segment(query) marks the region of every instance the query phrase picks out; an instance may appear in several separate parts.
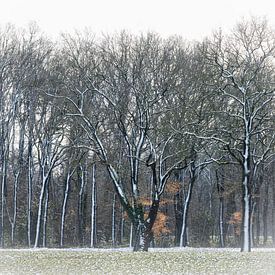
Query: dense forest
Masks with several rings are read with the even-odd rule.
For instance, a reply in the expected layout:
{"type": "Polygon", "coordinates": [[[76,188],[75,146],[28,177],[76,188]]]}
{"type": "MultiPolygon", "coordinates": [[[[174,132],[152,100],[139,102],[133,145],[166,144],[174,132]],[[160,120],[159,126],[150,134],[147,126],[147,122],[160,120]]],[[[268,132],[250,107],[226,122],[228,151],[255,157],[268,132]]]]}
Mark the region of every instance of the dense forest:
{"type": "Polygon", "coordinates": [[[87,31],[61,35],[58,41],[49,40],[33,23],[28,29],[20,29],[10,25],[2,27],[0,38],[0,247],[99,247],[132,246],[134,250],[147,250],[151,246],[190,246],[241,247],[241,251],[250,251],[252,246],[271,246],[275,244],[275,101],[275,34],[266,21],[253,18],[237,24],[230,33],[217,32],[199,42],[189,42],[178,36],[164,38],[155,33],[135,35],[123,31],[116,34],[99,36],[87,31]]]}

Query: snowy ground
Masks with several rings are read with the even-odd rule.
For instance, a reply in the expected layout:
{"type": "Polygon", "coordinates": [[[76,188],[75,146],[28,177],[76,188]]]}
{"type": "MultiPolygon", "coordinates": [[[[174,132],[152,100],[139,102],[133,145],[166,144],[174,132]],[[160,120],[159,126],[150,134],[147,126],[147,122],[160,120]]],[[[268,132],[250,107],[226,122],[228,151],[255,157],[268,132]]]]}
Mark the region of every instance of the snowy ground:
{"type": "Polygon", "coordinates": [[[223,249],[207,248],[172,248],[162,249],[160,248],[150,249],[149,253],[132,253],[130,248],[102,249],[78,248],[70,249],[0,249],[0,274],[123,274],[227,274],[275,274],[275,248],[261,248],[253,249],[252,253],[240,253],[238,249],[227,248],[223,249]]]}

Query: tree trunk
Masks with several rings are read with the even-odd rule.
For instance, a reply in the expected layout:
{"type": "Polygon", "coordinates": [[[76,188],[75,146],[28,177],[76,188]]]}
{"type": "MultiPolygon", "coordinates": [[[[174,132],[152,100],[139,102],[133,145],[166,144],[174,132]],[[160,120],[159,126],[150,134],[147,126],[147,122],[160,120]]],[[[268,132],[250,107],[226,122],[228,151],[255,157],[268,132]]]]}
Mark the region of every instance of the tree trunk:
{"type": "Polygon", "coordinates": [[[92,171],[92,177],[91,196],[91,230],[90,237],[91,235],[91,240],[90,244],[91,248],[93,248],[95,247],[96,239],[96,206],[97,202],[96,201],[97,197],[96,190],[96,166],[97,165],[93,164],[92,171]]]}
{"type": "Polygon", "coordinates": [[[5,204],[6,206],[5,199],[6,182],[7,172],[7,162],[5,149],[3,155],[2,159],[3,163],[2,164],[2,170],[1,189],[1,214],[0,233],[0,247],[3,248],[4,248],[4,222],[5,204]]]}
{"type": "Polygon", "coordinates": [[[112,235],[111,233],[112,237],[112,246],[115,247],[116,245],[116,208],[115,210],[116,206],[116,195],[115,193],[113,197],[112,210],[112,235]]]}
{"type": "Polygon", "coordinates": [[[84,229],[83,212],[83,199],[85,183],[85,173],[84,168],[81,164],[80,167],[80,187],[78,197],[78,240],[80,245],[82,246],[84,244],[83,227],[84,229]]]}
{"type": "Polygon", "coordinates": [[[225,245],[224,244],[225,237],[224,236],[224,188],[225,190],[224,183],[224,172],[223,169],[220,178],[217,170],[216,173],[217,189],[219,196],[219,232],[220,246],[222,249],[225,245]]]}
{"type": "Polygon", "coordinates": [[[268,240],[268,205],[269,199],[268,201],[269,192],[268,194],[269,188],[269,186],[267,182],[265,182],[264,190],[264,194],[263,211],[263,244],[266,245],[268,240]]]}
{"type": "Polygon", "coordinates": [[[275,245],[275,183],[273,180],[272,193],[273,202],[272,209],[272,240],[274,247],[275,245]]]}
{"type": "Polygon", "coordinates": [[[220,246],[222,249],[225,245],[224,244],[224,198],[225,197],[221,196],[219,198],[219,230],[220,242],[220,246]]]}
{"type": "Polygon", "coordinates": [[[42,246],[43,247],[45,248],[47,244],[47,220],[48,208],[49,192],[49,185],[48,183],[45,191],[44,206],[43,227],[43,231],[42,246]]]}
{"type": "Polygon", "coordinates": [[[130,227],[129,242],[129,247],[132,248],[133,248],[133,227],[134,227],[132,222],[130,227]]]}
{"type": "Polygon", "coordinates": [[[32,149],[33,148],[29,147],[28,166],[28,189],[27,214],[27,233],[28,245],[30,248],[31,244],[31,238],[32,234],[31,230],[32,222],[31,224],[32,218],[32,188],[33,170],[33,166],[32,153],[32,149]]]}
{"type": "Polygon", "coordinates": [[[255,214],[253,230],[254,234],[254,244],[255,246],[259,246],[260,242],[260,232],[261,228],[260,221],[260,199],[259,195],[257,195],[254,200],[254,216],[255,214]]]}
{"type": "MultiPolygon", "coordinates": [[[[20,129],[19,130],[19,148],[18,155],[19,156],[15,157],[15,139],[17,135],[16,132],[15,126],[13,128],[11,153],[13,154],[13,162],[12,166],[14,176],[13,195],[13,215],[11,225],[11,246],[13,247],[15,243],[15,231],[17,222],[18,194],[19,183],[19,179],[21,176],[23,168],[23,163],[24,161],[23,156],[24,152],[25,136],[25,124],[26,124],[25,120],[21,120],[19,125],[20,129]]],[[[13,124],[16,125],[14,120],[13,124]]]]}
{"type": "Polygon", "coordinates": [[[159,199],[157,195],[155,193],[155,198],[153,199],[152,204],[149,211],[148,217],[145,222],[141,219],[143,218],[142,216],[136,227],[136,235],[134,247],[134,251],[143,251],[147,252],[149,248],[151,242],[153,238],[153,234],[152,229],[156,219],[158,213],[159,205],[159,199]]]}
{"type": "Polygon", "coordinates": [[[250,223],[250,236],[251,248],[255,247],[254,246],[254,220],[256,205],[256,203],[251,200],[251,204],[252,204],[251,208],[250,223]]]}
{"type": "Polygon", "coordinates": [[[120,214],[119,229],[118,243],[121,245],[123,243],[124,235],[124,210],[122,206],[121,205],[120,214]]]}
{"type": "Polygon", "coordinates": [[[34,107],[33,102],[34,104],[33,100],[35,100],[32,95],[28,95],[31,97],[28,100],[27,106],[28,124],[28,179],[27,204],[27,237],[28,247],[31,247],[32,237],[32,197],[33,175],[34,171],[33,154],[33,130],[35,123],[35,116],[33,108],[34,107]]]}
{"type": "Polygon", "coordinates": [[[43,174],[42,185],[41,187],[39,199],[39,203],[37,216],[36,233],[35,239],[34,248],[37,248],[39,244],[40,233],[41,219],[43,204],[43,200],[45,195],[46,187],[48,179],[48,177],[44,176],[44,172],[43,174]]]}
{"type": "Polygon", "coordinates": [[[243,209],[243,213],[242,218],[243,216],[242,225],[242,240],[241,251],[244,252],[250,252],[251,250],[251,236],[250,232],[251,226],[250,228],[251,214],[251,197],[248,184],[249,184],[249,179],[248,174],[244,174],[243,187],[243,196],[242,201],[243,209]]]}
{"type": "Polygon", "coordinates": [[[182,192],[178,191],[174,196],[174,204],[175,222],[175,243],[174,241],[175,246],[179,246],[180,244],[180,240],[182,225],[183,204],[183,199],[181,195],[179,194],[182,192]]]}
{"type": "Polygon", "coordinates": [[[250,148],[249,121],[245,116],[245,135],[243,155],[242,174],[243,172],[242,191],[242,236],[241,251],[244,252],[250,252],[251,250],[251,214],[251,199],[250,176],[251,171],[250,160],[250,148]]]}
{"type": "Polygon", "coordinates": [[[62,207],[61,221],[60,234],[60,247],[63,247],[64,243],[64,232],[65,220],[67,207],[68,195],[69,197],[70,184],[71,176],[73,175],[74,171],[74,169],[71,173],[70,170],[67,174],[66,180],[66,184],[65,186],[63,202],[62,207]]]}
{"type": "Polygon", "coordinates": [[[15,230],[17,214],[17,194],[18,186],[19,172],[17,172],[15,176],[14,188],[13,201],[13,217],[11,225],[11,245],[13,248],[14,244],[15,230]]]}
{"type": "Polygon", "coordinates": [[[184,199],[182,221],[182,225],[180,239],[180,247],[184,247],[187,246],[187,222],[189,210],[189,207],[191,199],[193,187],[196,179],[195,172],[195,171],[192,164],[192,168],[191,166],[189,171],[190,175],[190,181],[189,183],[186,197],[184,199]]]}

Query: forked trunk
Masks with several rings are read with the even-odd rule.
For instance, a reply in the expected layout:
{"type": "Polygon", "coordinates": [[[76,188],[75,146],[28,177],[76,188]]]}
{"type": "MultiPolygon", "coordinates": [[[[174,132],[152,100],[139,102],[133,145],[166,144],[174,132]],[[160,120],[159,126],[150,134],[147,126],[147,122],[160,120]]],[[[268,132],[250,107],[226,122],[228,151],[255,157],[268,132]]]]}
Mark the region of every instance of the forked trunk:
{"type": "Polygon", "coordinates": [[[155,198],[153,201],[149,211],[148,217],[145,222],[139,221],[138,225],[136,227],[136,238],[134,246],[134,251],[142,251],[147,252],[149,248],[151,242],[153,238],[153,233],[152,229],[154,225],[157,215],[159,207],[159,199],[155,198]]]}

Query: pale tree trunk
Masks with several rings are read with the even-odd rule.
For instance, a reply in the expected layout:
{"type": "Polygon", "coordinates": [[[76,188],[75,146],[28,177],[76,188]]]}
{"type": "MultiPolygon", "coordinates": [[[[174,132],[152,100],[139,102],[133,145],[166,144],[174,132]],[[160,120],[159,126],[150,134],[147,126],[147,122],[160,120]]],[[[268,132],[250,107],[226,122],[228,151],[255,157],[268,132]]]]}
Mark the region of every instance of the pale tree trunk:
{"type": "Polygon", "coordinates": [[[115,193],[113,197],[112,210],[112,246],[115,247],[116,245],[116,195],[115,193]]]}
{"type": "Polygon", "coordinates": [[[121,208],[121,212],[120,227],[120,244],[123,244],[124,234],[124,210],[122,206],[121,208]]]}
{"type": "Polygon", "coordinates": [[[251,244],[250,223],[251,219],[250,217],[251,213],[250,208],[251,210],[251,196],[249,191],[248,180],[249,182],[248,174],[246,174],[244,175],[243,186],[243,212],[242,231],[242,244],[241,251],[244,252],[250,252],[251,250],[251,244]]]}
{"type": "Polygon", "coordinates": [[[43,231],[42,246],[45,247],[46,247],[47,243],[47,220],[48,208],[49,192],[49,183],[47,183],[47,184],[44,201],[44,208],[43,225],[43,231]]]}
{"type": "Polygon", "coordinates": [[[263,244],[266,245],[268,240],[268,213],[269,195],[269,186],[268,182],[265,182],[264,190],[264,194],[263,211],[263,244]]]}
{"type": "Polygon", "coordinates": [[[220,247],[223,248],[225,246],[224,241],[224,197],[222,196],[220,196],[219,201],[219,229],[220,243],[220,247]]]}
{"type": "Polygon", "coordinates": [[[253,246],[258,246],[260,243],[261,224],[260,215],[260,197],[261,199],[260,192],[260,188],[263,182],[263,177],[264,173],[262,165],[260,167],[261,169],[258,173],[257,178],[255,175],[256,175],[257,167],[254,167],[254,178],[253,187],[254,187],[253,194],[252,211],[251,220],[252,218],[251,225],[252,226],[251,233],[252,233],[251,240],[253,246]]]}
{"type": "Polygon", "coordinates": [[[31,230],[32,222],[31,224],[32,218],[32,190],[33,172],[33,168],[32,149],[32,145],[29,144],[28,166],[28,190],[27,195],[28,193],[27,204],[27,233],[28,245],[30,248],[31,244],[31,240],[32,234],[31,230]]]}
{"type": "MultiPolygon", "coordinates": [[[[43,202],[46,203],[45,206],[47,206],[47,200],[45,197],[47,195],[49,178],[53,168],[56,161],[55,157],[50,161],[50,165],[47,164],[47,157],[44,156],[44,158],[42,162],[41,172],[42,176],[42,183],[40,191],[39,202],[37,215],[36,232],[35,239],[34,248],[37,248],[39,246],[40,234],[41,224],[42,218],[43,202]]],[[[47,212],[43,211],[45,212],[43,213],[47,215],[47,212]]]]}
{"type": "Polygon", "coordinates": [[[189,170],[189,174],[190,174],[187,192],[186,196],[183,199],[183,204],[182,225],[180,239],[180,247],[184,247],[187,246],[187,223],[189,208],[190,203],[192,194],[193,187],[196,179],[194,165],[194,163],[190,165],[189,170]]]}
{"type": "Polygon", "coordinates": [[[36,232],[35,239],[34,248],[37,248],[39,245],[40,232],[41,220],[42,219],[41,214],[42,216],[43,201],[46,189],[47,181],[48,181],[48,177],[44,175],[44,173],[43,172],[42,184],[40,192],[39,201],[38,211],[37,215],[36,232]]]}
{"type": "Polygon", "coordinates": [[[273,244],[275,247],[275,183],[273,180],[272,193],[273,204],[272,207],[272,238],[273,244]]]}
{"type": "Polygon", "coordinates": [[[86,182],[86,178],[85,175],[86,171],[84,170],[85,166],[83,168],[83,165],[80,165],[80,187],[78,197],[78,239],[80,244],[83,245],[84,241],[83,230],[84,226],[83,215],[83,199],[86,182]]]}
{"type": "Polygon", "coordinates": [[[67,204],[69,193],[70,188],[70,184],[71,178],[75,170],[74,168],[72,171],[68,171],[66,179],[66,183],[65,188],[63,201],[62,208],[61,220],[60,231],[60,247],[63,247],[64,245],[64,232],[65,220],[67,208],[67,204]]]}
{"type": "Polygon", "coordinates": [[[256,206],[256,216],[255,227],[256,235],[255,240],[255,244],[258,245],[260,244],[260,232],[261,228],[260,221],[260,210],[259,203],[257,203],[256,206]]]}
{"type": "Polygon", "coordinates": [[[243,156],[242,171],[243,175],[242,188],[242,207],[243,211],[242,220],[242,235],[241,252],[251,252],[251,193],[250,182],[251,178],[250,175],[251,171],[250,158],[250,132],[251,122],[246,116],[246,109],[244,106],[244,118],[245,130],[244,134],[245,138],[243,142],[244,144],[243,156]]]}
{"type": "Polygon", "coordinates": [[[5,207],[6,203],[5,199],[6,180],[7,176],[7,155],[6,157],[7,151],[5,147],[2,158],[2,170],[1,189],[1,217],[0,230],[1,228],[0,236],[1,240],[0,241],[0,247],[3,248],[4,246],[4,219],[5,207]]]}
{"type": "Polygon", "coordinates": [[[254,194],[256,195],[255,196],[253,202],[253,214],[252,212],[253,220],[253,226],[252,230],[253,234],[253,245],[258,246],[260,242],[260,231],[261,227],[260,222],[260,196],[258,192],[254,194]]]}
{"type": "MultiPolygon", "coordinates": [[[[25,125],[25,121],[24,121],[20,123],[19,144],[19,153],[17,157],[17,164],[13,163],[14,176],[13,197],[13,216],[11,222],[11,245],[14,246],[15,236],[15,231],[17,219],[17,208],[18,200],[17,200],[19,184],[19,179],[21,175],[21,172],[23,168],[23,159],[24,145],[25,125]]],[[[16,135],[15,131],[15,127],[13,127],[12,148],[12,153],[14,154],[15,150],[16,151],[14,146],[15,144],[15,139],[16,135]]],[[[13,160],[15,163],[15,156],[13,156],[13,160]]]]}
{"type": "MultiPolygon", "coordinates": [[[[225,246],[224,241],[225,240],[224,233],[224,176],[222,173],[221,178],[219,178],[218,171],[216,171],[217,188],[219,196],[219,231],[220,247],[224,248],[223,247],[225,246]]],[[[224,173],[223,169],[222,172],[223,173],[224,173]]]]}
{"type": "Polygon", "coordinates": [[[131,223],[130,230],[129,243],[129,247],[132,248],[133,248],[133,223],[131,223]]]}
{"type": "Polygon", "coordinates": [[[251,248],[255,247],[254,246],[254,219],[256,207],[256,203],[252,201],[251,202],[252,206],[251,207],[250,224],[250,236],[251,248]]]}
{"type": "Polygon", "coordinates": [[[34,110],[34,100],[33,95],[31,92],[29,95],[29,101],[27,107],[28,113],[27,111],[28,117],[28,177],[27,182],[28,180],[27,203],[27,237],[28,247],[31,247],[32,239],[32,198],[33,194],[32,194],[34,167],[33,155],[34,131],[35,119],[34,110]]]}
{"type": "Polygon", "coordinates": [[[4,249],[4,232],[5,228],[4,224],[5,216],[5,210],[7,206],[6,201],[6,188],[7,180],[8,162],[9,158],[10,142],[10,119],[10,115],[9,115],[4,112],[1,113],[2,117],[2,125],[1,133],[2,131],[1,142],[2,147],[1,150],[1,172],[2,176],[1,181],[1,212],[0,233],[0,247],[4,249]],[[8,115],[9,118],[5,122],[4,119],[5,117],[5,120],[7,115],[8,115]]]}
{"type": "Polygon", "coordinates": [[[11,245],[14,246],[15,228],[16,224],[17,212],[17,193],[18,187],[19,171],[15,176],[13,198],[13,216],[11,224],[11,245]]]}
{"type": "Polygon", "coordinates": [[[91,226],[90,239],[91,239],[90,243],[90,247],[93,248],[95,247],[96,241],[96,208],[97,200],[96,202],[97,197],[96,190],[97,192],[96,183],[96,166],[97,165],[93,164],[92,171],[92,177],[91,196],[91,226]]]}

